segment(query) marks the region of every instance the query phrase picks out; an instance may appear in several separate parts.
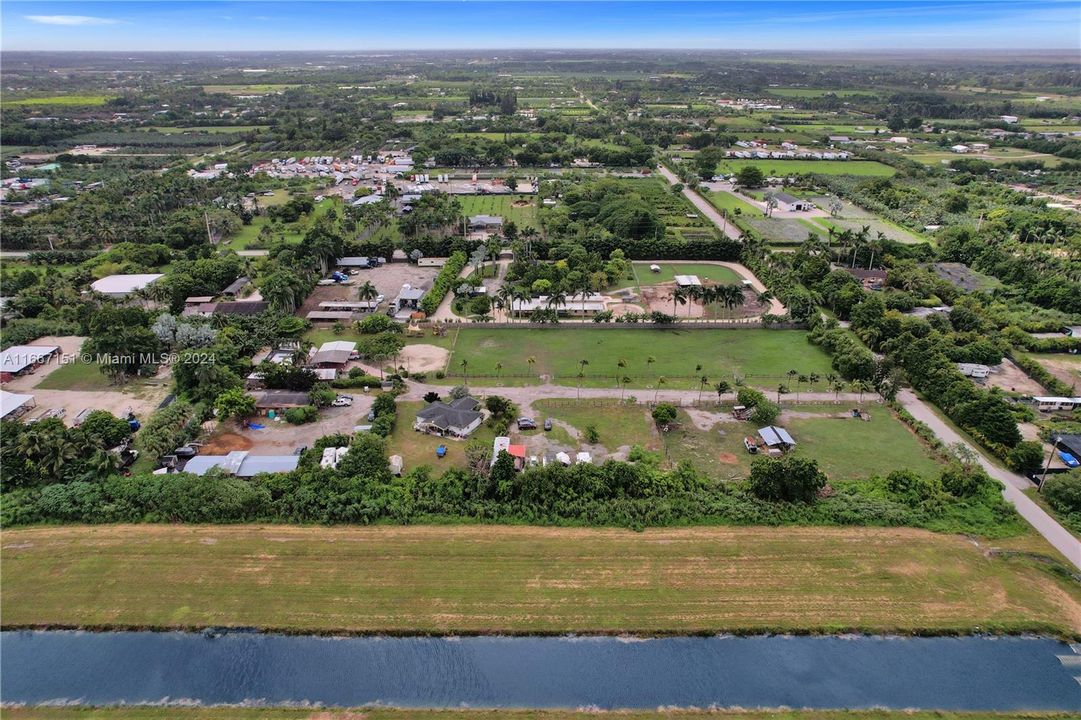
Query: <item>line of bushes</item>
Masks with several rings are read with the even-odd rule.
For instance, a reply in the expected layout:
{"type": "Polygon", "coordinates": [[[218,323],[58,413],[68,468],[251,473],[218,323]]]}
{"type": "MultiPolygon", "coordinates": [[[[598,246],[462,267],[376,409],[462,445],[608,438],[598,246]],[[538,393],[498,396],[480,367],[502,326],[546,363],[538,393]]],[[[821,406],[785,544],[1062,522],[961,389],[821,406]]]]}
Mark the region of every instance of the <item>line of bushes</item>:
{"type": "Polygon", "coordinates": [[[424,295],[420,302],[420,309],[430,316],[436,311],[443,299],[450,290],[454,288],[460,274],[467,262],[467,257],[464,252],[458,251],[451,255],[434,280],[432,288],[424,295]]]}
{"type": "Polygon", "coordinates": [[[1062,396],[1072,396],[1074,389],[1050,373],[1037,361],[1027,356],[1010,353],[1010,359],[1032,379],[1048,390],[1051,394],[1062,396]]]}

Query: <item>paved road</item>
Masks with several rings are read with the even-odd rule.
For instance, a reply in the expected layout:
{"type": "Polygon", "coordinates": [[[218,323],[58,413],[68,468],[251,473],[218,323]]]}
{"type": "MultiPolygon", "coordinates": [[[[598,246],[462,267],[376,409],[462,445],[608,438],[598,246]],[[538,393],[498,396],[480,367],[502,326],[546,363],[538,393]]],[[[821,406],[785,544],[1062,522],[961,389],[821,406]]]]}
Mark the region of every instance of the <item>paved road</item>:
{"type": "Polygon", "coordinates": [[[1031,525],[1075,566],[1081,570],[1081,542],[1027,496],[1022,491],[1033,486],[1026,478],[1002,468],[987,458],[981,450],[964,441],[959,434],[946,424],[921,400],[908,390],[903,390],[898,395],[898,400],[914,417],[929,426],[939,439],[947,445],[962,443],[974,451],[979,462],[989,475],[1003,484],[1003,495],[1031,525]]]}
{"type": "MultiPolygon", "coordinates": [[[[740,240],[742,236],[739,230],[731,223],[726,221],[715,208],[697,193],[685,186],[682,193],[700,212],[710,220],[731,239],[740,240]]],[[[675,174],[661,163],[658,167],[659,172],[669,183],[673,185],[681,182],[675,174]]]]}

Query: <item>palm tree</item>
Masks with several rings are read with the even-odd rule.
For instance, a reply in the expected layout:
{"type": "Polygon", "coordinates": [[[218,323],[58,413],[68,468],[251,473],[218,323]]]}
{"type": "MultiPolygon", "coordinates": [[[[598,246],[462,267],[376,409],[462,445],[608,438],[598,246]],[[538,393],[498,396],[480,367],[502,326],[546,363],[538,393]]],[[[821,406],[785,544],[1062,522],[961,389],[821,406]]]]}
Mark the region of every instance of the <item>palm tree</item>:
{"type": "Polygon", "coordinates": [[[728,382],[722,380],[715,384],[714,389],[716,391],[719,401],[723,395],[731,391],[731,387],[728,382]]]}
{"type": "Polygon", "coordinates": [[[699,391],[698,395],[697,402],[700,403],[703,390],[709,383],[709,378],[704,375],[700,377],[699,386],[699,391]]]}
{"type": "Polygon", "coordinates": [[[586,359],[582,359],[578,361],[579,367],[579,371],[577,375],[578,382],[577,385],[577,399],[580,400],[580,393],[582,382],[584,378],[584,371],[585,367],[589,365],[589,361],[586,359]]]}
{"type": "Polygon", "coordinates": [[[844,388],[844,384],[839,381],[832,383],[832,388],[835,394],[835,402],[838,398],[839,394],[844,388]]]}
{"type": "MultiPolygon", "coordinates": [[[[686,293],[688,300],[694,301],[698,301],[704,298],[706,290],[703,286],[693,285],[687,288],[686,293]]],[[[688,312],[688,318],[690,317],[692,306],[692,302],[687,302],[688,312]]]]}
{"type": "Polygon", "coordinates": [[[799,376],[798,370],[790,369],[786,374],[788,381],[788,387],[791,387],[792,379],[799,376]]]}
{"type": "Polygon", "coordinates": [[[366,281],[357,288],[357,296],[360,301],[365,302],[375,300],[378,296],[378,291],[371,281],[366,281]]]}
{"type": "Polygon", "coordinates": [[[872,388],[871,384],[866,380],[860,380],[853,383],[854,388],[853,389],[858,391],[859,395],[859,403],[862,404],[865,392],[869,392],[872,388]]]}
{"type": "Polygon", "coordinates": [[[464,358],[460,362],[463,374],[463,385],[468,385],[468,373],[467,375],[469,360],[464,358]]]}
{"type": "Polygon", "coordinates": [[[496,362],[495,365],[497,380],[500,378],[501,372],[503,368],[503,364],[500,362],[496,362]]]}
{"type": "Polygon", "coordinates": [[[673,315],[676,315],[677,304],[687,304],[688,295],[686,290],[682,286],[677,286],[671,293],[670,298],[673,302],[673,315]]]}
{"type": "Polygon", "coordinates": [[[527,356],[526,361],[532,374],[535,363],[536,365],[537,360],[535,356],[527,356]]]}
{"type": "Polygon", "coordinates": [[[627,367],[627,362],[624,358],[617,359],[617,368],[616,381],[618,386],[621,373],[621,371],[627,367]]]}
{"type": "Polygon", "coordinates": [[[777,401],[779,405],[782,394],[787,394],[788,391],[786,386],[783,383],[778,385],[777,390],[777,401]]]}
{"type": "Polygon", "coordinates": [[[800,374],[797,378],[796,394],[796,398],[797,404],[799,401],[799,397],[800,387],[802,383],[807,383],[809,380],[808,376],[800,374]]]}
{"type": "Polygon", "coordinates": [[[558,314],[558,308],[561,306],[566,307],[567,303],[567,294],[562,291],[554,291],[549,297],[547,303],[548,309],[555,310],[558,314]]]}
{"type": "Polygon", "coordinates": [[[505,284],[500,287],[495,296],[498,308],[505,311],[505,317],[512,317],[510,312],[513,308],[513,302],[515,299],[515,289],[511,286],[505,284]]]}
{"type": "Polygon", "coordinates": [[[626,387],[631,381],[631,377],[625,375],[620,378],[619,383],[621,387],[621,391],[620,400],[622,402],[624,398],[624,395],[626,387]]]}
{"type": "Polygon", "coordinates": [[[820,376],[816,373],[809,373],[808,380],[809,384],[813,392],[816,385],[820,380],[820,376]]]}
{"type": "Polygon", "coordinates": [[[657,381],[657,386],[655,390],[655,394],[654,403],[656,404],[660,388],[668,382],[664,376],[660,376],[657,381]]]}

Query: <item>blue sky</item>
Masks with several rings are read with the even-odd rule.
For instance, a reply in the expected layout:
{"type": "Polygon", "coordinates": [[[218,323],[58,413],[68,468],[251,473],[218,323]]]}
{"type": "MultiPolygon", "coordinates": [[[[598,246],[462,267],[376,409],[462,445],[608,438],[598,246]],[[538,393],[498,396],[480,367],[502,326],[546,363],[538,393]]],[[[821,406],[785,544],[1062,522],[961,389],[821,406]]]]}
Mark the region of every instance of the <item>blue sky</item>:
{"type": "Polygon", "coordinates": [[[826,2],[811,0],[685,1],[467,0],[448,1],[200,0],[117,1],[107,2],[4,0],[0,6],[0,47],[6,50],[356,50],[471,48],[664,48],[759,49],[1077,49],[1081,48],[1081,3],[1076,0],[861,0],[826,2]]]}

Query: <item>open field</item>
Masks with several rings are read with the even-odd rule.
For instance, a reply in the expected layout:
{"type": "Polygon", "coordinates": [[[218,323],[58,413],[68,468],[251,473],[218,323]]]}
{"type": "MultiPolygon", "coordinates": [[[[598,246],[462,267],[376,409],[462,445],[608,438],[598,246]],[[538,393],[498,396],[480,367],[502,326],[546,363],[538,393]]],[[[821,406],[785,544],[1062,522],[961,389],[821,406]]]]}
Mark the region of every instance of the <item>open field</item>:
{"type": "MultiPolygon", "coordinates": [[[[260,232],[264,226],[271,225],[271,219],[265,215],[257,215],[249,225],[244,225],[221,246],[231,250],[243,250],[256,243],[262,244],[260,240],[260,232]]],[[[333,198],[327,198],[316,204],[311,216],[305,220],[303,217],[295,223],[282,225],[283,236],[287,242],[300,242],[312,221],[326,213],[337,201],[333,198]]],[[[288,201],[288,195],[283,190],[276,190],[274,197],[259,197],[258,202],[262,208],[282,204],[288,201]]],[[[266,241],[264,245],[269,245],[273,241],[274,235],[271,239],[266,241]]]]}
{"type": "Polygon", "coordinates": [[[1050,373],[1061,381],[1076,388],[1081,388],[1081,356],[1064,353],[1027,353],[1028,357],[1034,359],[1050,373]]]}
{"type": "Polygon", "coordinates": [[[466,195],[457,197],[462,207],[463,214],[467,216],[482,214],[494,215],[504,217],[504,222],[512,221],[521,229],[527,227],[538,227],[537,216],[536,197],[531,195],[466,195]]]}
{"type": "Polygon", "coordinates": [[[448,368],[448,377],[461,378],[461,360],[467,360],[470,379],[486,376],[485,383],[496,377],[495,363],[503,363],[502,380],[514,384],[531,384],[544,374],[573,385],[579,372],[579,360],[588,359],[585,386],[612,386],[615,373],[633,378],[630,387],[649,387],[661,376],[690,378],[704,374],[716,380],[731,379],[734,373],[748,378],[748,384],[756,385],[755,376],[772,376],[767,385],[791,369],[823,375],[831,372],[829,357],[817,347],[808,343],[803,331],[752,329],[714,330],[595,329],[543,328],[523,326],[523,330],[464,328],[458,330],[448,368]],[[627,360],[627,368],[617,369],[617,360],[627,360]],[[526,360],[531,357],[536,358],[532,368],[526,360]],[[702,372],[695,372],[696,365],[702,365],[702,372]]]}
{"type": "Polygon", "coordinates": [[[800,87],[770,87],[768,90],[769,94],[789,98],[813,98],[822,97],[831,94],[841,97],[852,96],[874,96],[880,93],[876,90],[851,89],[814,88],[800,87]]]}
{"type": "Polygon", "coordinates": [[[86,363],[81,361],[64,363],[44,377],[36,387],[41,389],[85,391],[121,391],[125,388],[113,384],[109,377],[101,372],[98,363],[94,362],[86,363]]]}
{"type": "Polygon", "coordinates": [[[206,85],[202,86],[203,91],[207,93],[221,93],[235,95],[264,95],[272,93],[279,92],[292,88],[299,87],[299,84],[238,84],[236,85],[206,85]]]}
{"type": "Polygon", "coordinates": [[[659,272],[651,272],[648,267],[653,263],[643,262],[634,262],[633,267],[640,285],[647,285],[673,281],[676,275],[696,275],[702,281],[711,281],[722,284],[742,284],[742,278],[739,274],[727,267],[720,265],[706,263],[702,264],[694,263],[672,263],[664,262],[656,263],[661,268],[659,272]]]}
{"type": "Polygon", "coordinates": [[[980,153],[973,152],[962,154],[954,153],[948,150],[932,150],[920,151],[904,154],[910,159],[930,165],[938,165],[964,159],[975,159],[997,164],[1012,161],[1021,161],[1030,160],[1042,162],[1049,167],[1057,166],[1063,161],[1056,156],[1018,148],[1000,148],[996,147],[980,153]]]}
{"type": "Polygon", "coordinates": [[[307,632],[514,633],[616,632],[644,633],[794,630],[941,631],[1052,629],[1068,633],[1081,633],[1081,590],[1022,560],[989,555],[968,538],[908,529],[800,528],[710,528],[632,531],[488,526],[343,528],[145,525],[14,529],[4,532],[0,588],[5,626],[156,627],[246,626],[307,632]]]}
{"type": "Polygon", "coordinates": [[[858,160],[782,160],[764,159],[760,160],[742,159],[725,159],[719,166],[720,171],[727,174],[737,173],[742,167],[750,165],[759,167],[767,177],[775,177],[799,174],[849,175],[879,177],[888,177],[897,173],[894,168],[874,161],[858,160]]]}
{"type": "Polygon", "coordinates": [[[19,106],[45,106],[49,105],[62,106],[99,106],[104,104],[113,97],[111,95],[87,94],[83,95],[60,95],[26,98],[11,100],[4,100],[2,105],[19,106]]]}
{"type": "Polygon", "coordinates": [[[525,710],[510,709],[488,710],[451,710],[397,709],[374,707],[357,710],[340,709],[162,706],[136,706],[103,708],[50,706],[46,707],[7,707],[4,714],[13,720],[461,720],[895,720],[988,720],[1013,718],[1019,720],[1065,720],[1073,716],[1061,713],[1025,712],[996,713],[978,712],[971,713],[867,710],[853,711],[791,710],[778,711],[710,710],[619,711],[525,710]]]}
{"type": "Polygon", "coordinates": [[[718,210],[724,210],[733,215],[738,209],[740,215],[744,217],[763,217],[763,212],[754,206],[728,192],[722,191],[714,191],[702,192],[700,187],[699,194],[718,210]]]}

